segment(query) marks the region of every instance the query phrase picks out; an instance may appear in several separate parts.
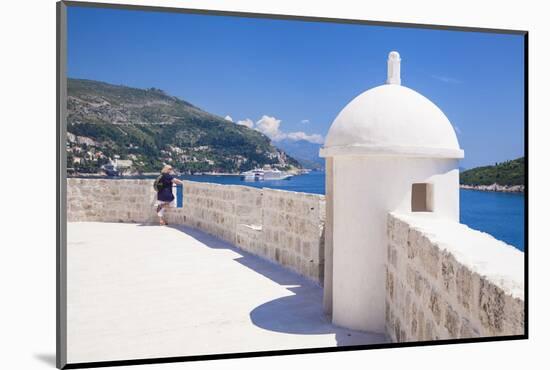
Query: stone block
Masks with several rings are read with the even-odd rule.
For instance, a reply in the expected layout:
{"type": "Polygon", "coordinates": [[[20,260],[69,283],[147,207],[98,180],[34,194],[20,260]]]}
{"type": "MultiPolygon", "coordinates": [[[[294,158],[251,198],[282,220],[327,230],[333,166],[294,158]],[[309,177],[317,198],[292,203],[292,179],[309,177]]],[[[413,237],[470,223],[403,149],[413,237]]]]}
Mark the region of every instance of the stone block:
{"type": "Polygon", "coordinates": [[[525,307],[523,299],[516,298],[509,295],[505,295],[504,317],[503,328],[503,335],[524,335],[524,326],[525,322],[524,311],[525,307]]]}
{"type": "Polygon", "coordinates": [[[416,338],[417,340],[422,341],[426,339],[425,336],[424,332],[425,328],[425,321],[423,308],[421,308],[418,312],[418,330],[416,338]]]}
{"type": "Polygon", "coordinates": [[[475,275],[469,269],[462,265],[457,268],[456,275],[456,297],[459,304],[466,310],[470,312],[474,303],[474,281],[475,275]]]}
{"type": "Polygon", "coordinates": [[[386,288],[389,295],[392,300],[394,299],[394,276],[392,272],[387,268],[386,269],[386,288]]]}
{"type": "Polygon", "coordinates": [[[409,229],[408,224],[396,218],[395,217],[392,224],[393,228],[390,228],[389,237],[391,242],[398,245],[402,245],[406,242],[408,235],[408,231],[409,229]]]}
{"type": "Polygon", "coordinates": [[[438,339],[438,337],[435,332],[435,324],[430,320],[426,320],[425,322],[424,335],[424,340],[430,341],[438,339]]]}
{"type": "Polygon", "coordinates": [[[390,251],[390,256],[389,260],[390,264],[396,268],[397,268],[398,260],[397,252],[396,248],[395,248],[390,245],[389,249],[390,251]]]}
{"type": "Polygon", "coordinates": [[[402,336],[403,332],[401,329],[401,323],[398,317],[395,317],[394,326],[394,335],[396,342],[400,342],[404,341],[403,334],[402,336]]]}
{"type": "Polygon", "coordinates": [[[411,318],[412,306],[412,294],[410,290],[407,290],[405,294],[405,310],[404,319],[406,323],[410,322],[411,318]]]}
{"type": "Polygon", "coordinates": [[[406,281],[408,286],[410,287],[414,287],[415,281],[415,274],[416,272],[413,267],[409,264],[407,264],[406,271],[406,281]]]}
{"type": "Polygon", "coordinates": [[[439,277],[440,269],[439,265],[440,263],[440,256],[439,249],[437,246],[430,243],[426,243],[422,249],[421,248],[420,257],[423,269],[432,277],[436,279],[440,278],[439,277]]]}
{"type": "Polygon", "coordinates": [[[460,338],[475,338],[480,336],[479,331],[473,327],[473,326],[469,320],[465,318],[462,318],[461,322],[460,331],[460,338]]]}
{"type": "Polygon", "coordinates": [[[417,271],[415,272],[414,281],[414,289],[416,296],[421,300],[422,296],[425,286],[426,283],[423,278],[421,274],[417,271]]]}
{"type": "Polygon", "coordinates": [[[451,306],[448,303],[445,312],[445,320],[444,325],[447,330],[449,333],[450,338],[458,338],[459,336],[459,317],[456,311],[455,312],[451,306]]]}
{"type": "Polygon", "coordinates": [[[441,321],[441,297],[439,293],[434,289],[432,288],[429,299],[429,308],[434,318],[435,322],[439,325],[441,321]]]}
{"type": "Polygon", "coordinates": [[[505,301],[504,292],[486,279],[482,278],[480,282],[479,309],[479,318],[484,328],[488,330],[492,334],[499,334],[503,331],[504,313],[504,305],[505,301]]]}
{"type": "Polygon", "coordinates": [[[455,271],[457,270],[456,266],[456,262],[454,258],[451,254],[447,253],[443,253],[441,261],[441,270],[442,284],[446,291],[450,294],[454,294],[456,289],[456,282],[455,271]]]}
{"type": "Polygon", "coordinates": [[[302,241],[301,241],[299,236],[298,236],[294,238],[293,250],[295,254],[300,255],[301,255],[302,250],[301,249],[302,241]]]}
{"type": "Polygon", "coordinates": [[[418,311],[416,303],[412,302],[411,309],[410,331],[410,333],[409,337],[412,339],[417,338],[418,332],[418,311]]]}
{"type": "Polygon", "coordinates": [[[399,308],[401,316],[404,317],[405,315],[405,311],[406,305],[405,307],[406,295],[408,289],[403,282],[399,277],[397,274],[394,274],[395,296],[396,294],[397,302],[398,302],[397,307],[399,308]]]}
{"type": "Polygon", "coordinates": [[[419,238],[421,237],[421,233],[417,230],[413,229],[409,229],[406,243],[401,244],[406,250],[408,259],[411,260],[415,259],[418,255],[420,251],[419,242],[419,238]]]}
{"type": "Polygon", "coordinates": [[[302,242],[301,253],[304,258],[309,259],[313,257],[313,249],[312,242],[304,240],[302,242]]]}

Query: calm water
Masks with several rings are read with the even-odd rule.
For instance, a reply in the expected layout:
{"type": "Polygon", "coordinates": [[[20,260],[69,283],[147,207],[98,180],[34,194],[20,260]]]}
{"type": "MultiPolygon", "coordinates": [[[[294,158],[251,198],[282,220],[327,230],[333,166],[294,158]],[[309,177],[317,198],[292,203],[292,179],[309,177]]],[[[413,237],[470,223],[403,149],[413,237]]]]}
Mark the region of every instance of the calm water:
{"type": "Polygon", "coordinates": [[[186,175],[180,176],[180,178],[200,182],[210,182],[222,184],[243,185],[261,188],[263,187],[291,191],[321,194],[325,194],[325,179],[324,172],[312,172],[308,174],[292,177],[288,179],[282,180],[246,181],[239,176],[216,176],[206,175],[198,176],[186,175]]]}
{"type": "MultiPolygon", "coordinates": [[[[460,222],[465,224],[474,229],[486,232],[503,241],[514,246],[520,250],[524,251],[524,194],[518,194],[475,191],[460,189],[461,208],[460,213],[460,222]]],[[[220,176],[206,175],[200,176],[184,175],[179,178],[201,182],[250,186],[259,188],[264,187],[292,191],[321,194],[325,194],[325,172],[311,172],[310,174],[297,176],[284,180],[254,181],[244,181],[238,176],[220,176]]],[[[181,198],[177,202],[181,205],[181,198]]]]}
{"type": "Polygon", "coordinates": [[[460,222],[465,224],[474,229],[486,232],[492,235],[496,238],[504,241],[523,251],[524,247],[524,195],[512,193],[488,192],[460,189],[460,222]]]}

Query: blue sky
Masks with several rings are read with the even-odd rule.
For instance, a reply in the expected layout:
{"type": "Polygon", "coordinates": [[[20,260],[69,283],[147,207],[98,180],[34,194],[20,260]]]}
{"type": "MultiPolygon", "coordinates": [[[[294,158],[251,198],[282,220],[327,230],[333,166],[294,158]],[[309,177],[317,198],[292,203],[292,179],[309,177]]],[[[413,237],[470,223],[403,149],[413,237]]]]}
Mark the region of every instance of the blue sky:
{"type": "Polygon", "coordinates": [[[339,111],[359,93],[385,82],[387,53],[392,50],[400,51],[402,84],[418,91],[440,107],[455,127],[461,147],[466,151],[461,166],[468,168],[516,158],[524,154],[523,36],[326,23],[104,9],[68,7],[68,77],[91,79],[141,88],[156,87],[222,117],[229,116],[236,122],[250,124],[276,139],[302,137],[314,142],[322,140],[339,111]]]}

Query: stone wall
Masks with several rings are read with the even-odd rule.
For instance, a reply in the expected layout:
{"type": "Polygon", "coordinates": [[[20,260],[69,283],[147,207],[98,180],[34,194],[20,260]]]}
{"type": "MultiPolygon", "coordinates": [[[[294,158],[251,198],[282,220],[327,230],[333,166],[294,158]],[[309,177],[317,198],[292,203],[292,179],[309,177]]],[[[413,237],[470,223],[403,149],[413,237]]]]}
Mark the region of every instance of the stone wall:
{"type": "MultiPolygon", "coordinates": [[[[319,195],[240,186],[184,181],[183,190],[183,208],[167,208],[166,215],[168,223],[185,225],[202,230],[252,253],[281,264],[322,285],[324,263],[324,197],[319,195]]],[[[153,180],[126,180],[80,179],[69,178],[67,189],[67,213],[69,222],[86,221],[113,222],[158,222],[155,207],[156,194],[153,188],[153,180]]]]}
{"type": "Polygon", "coordinates": [[[267,189],[263,189],[262,209],[263,213],[263,245],[267,250],[269,258],[293,269],[318,282],[322,282],[324,273],[324,236],[325,206],[324,198],[317,195],[267,189]]]}
{"type": "Polygon", "coordinates": [[[167,210],[167,219],[169,223],[183,224],[200,229],[229,242],[249,252],[263,257],[285,266],[322,285],[324,265],[324,197],[319,195],[232,185],[223,185],[188,181],[184,181],[183,209],[171,209],[167,210]]]}
{"type": "MultiPolygon", "coordinates": [[[[228,186],[216,184],[204,183],[196,183],[186,181],[183,187],[184,197],[184,205],[183,209],[184,217],[183,223],[192,227],[197,228],[234,244],[235,240],[236,217],[235,212],[235,200],[236,198],[234,186],[228,186]]],[[[168,214],[168,220],[170,223],[170,217],[168,214]]]]}
{"type": "Polygon", "coordinates": [[[67,222],[88,221],[115,222],[151,222],[157,220],[154,207],[156,196],[153,186],[153,180],[117,180],[68,178],[67,183],[67,222]]]}
{"type": "Polygon", "coordinates": [[[388,240],[386,278],[386,332],[389,338],[395,342],[495,336],[524,335],[524,317],[523,276],[524,257],[523,253],[487,234],[470,229],[464,225],[434,217],[428,213],[392,214],[388,218],[388,240]]]}

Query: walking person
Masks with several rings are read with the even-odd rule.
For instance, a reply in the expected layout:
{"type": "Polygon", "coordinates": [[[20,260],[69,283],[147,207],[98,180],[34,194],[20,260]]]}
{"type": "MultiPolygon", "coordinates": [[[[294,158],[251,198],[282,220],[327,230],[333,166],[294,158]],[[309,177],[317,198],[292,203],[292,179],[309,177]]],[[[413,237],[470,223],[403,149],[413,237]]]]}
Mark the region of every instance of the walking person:
{"type": "Polygon", "coordinates": [[[161,175],[156,179],[154,183],[154,187],[157,192],[157,214],[159,217],[159,221],[160,225],[167,225],[164,215],[165,208],[171,206],[175,198],[172,190],[173,184],[177,184],[181,185],[184,183],[182,181],[176,178],[173,169],[171,165],[165,165],[161,171],[161,175]]]}

